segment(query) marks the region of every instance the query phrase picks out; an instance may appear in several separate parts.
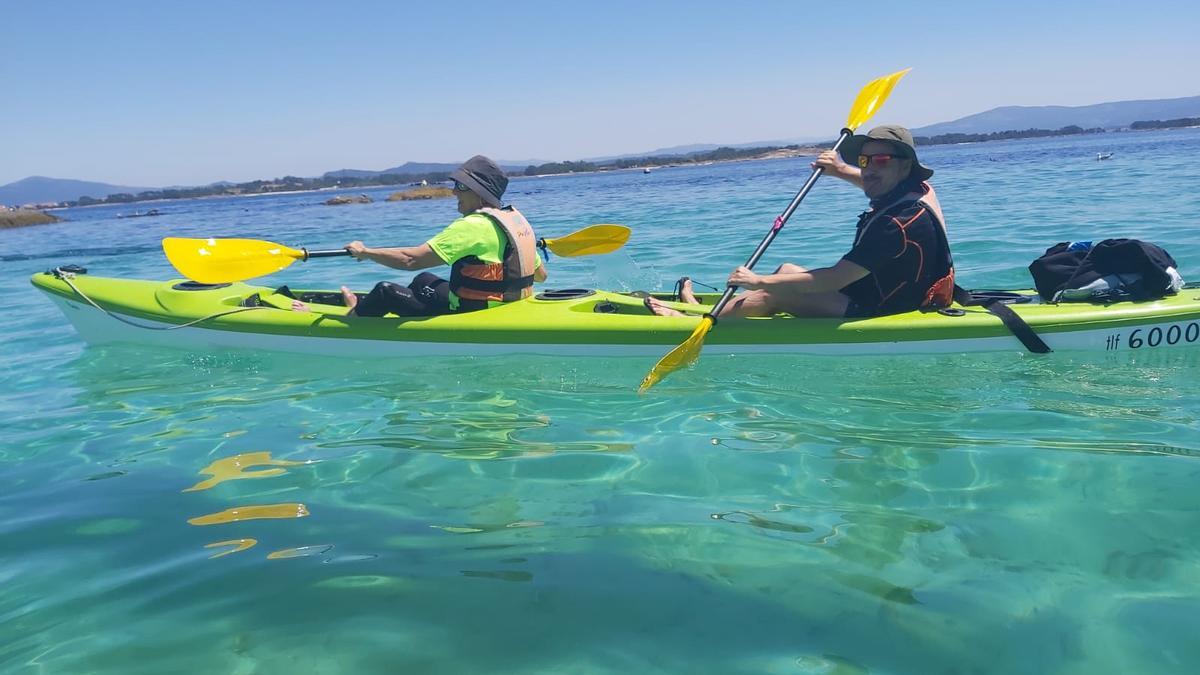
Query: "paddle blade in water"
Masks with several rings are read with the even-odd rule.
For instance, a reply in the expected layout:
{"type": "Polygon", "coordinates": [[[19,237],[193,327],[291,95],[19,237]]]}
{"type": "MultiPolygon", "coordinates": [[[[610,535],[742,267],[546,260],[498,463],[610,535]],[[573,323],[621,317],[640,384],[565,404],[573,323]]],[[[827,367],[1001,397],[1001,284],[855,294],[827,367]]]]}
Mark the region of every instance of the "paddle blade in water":
{"type": "Polygon", "coordinates": [[[622,247],[630,237],[631,231],[628,227],[616,224],[599,224],[587,227],[574,233],[553,239],[543,239],[545,246],[552,252],[560,256],[568,257],[603,254],[614,251],[622,247]]]}
{"type": "Polygon", "coordinates": [[[191,280],[202,283],[224,283],[244,280],[277,272],[289,266],[296,260],[304,257],[303,251],[289,248],[273,242],[245,239],[213,239],[165,238],[162,243],[167,258],[180,274],[191,280]]]}
{"type": "Polygon", "coordinates": [[[850,130],[855,130],[873,116],[888,98],[893,88],[900,79],[912,69],[910,68],[884,76],[870,82],[862,88],[851,109],[846,126],[850,130]]]}
{"type": "Polygon", "coordinates": [[[712,317],[705,315],[690,337],[661,359],[647,375],[639,386],[639,393],[643,393],[671,373],[684,367],[695,361],[699,356],[703,346],[703,340],[714,324],[712,317]]]}

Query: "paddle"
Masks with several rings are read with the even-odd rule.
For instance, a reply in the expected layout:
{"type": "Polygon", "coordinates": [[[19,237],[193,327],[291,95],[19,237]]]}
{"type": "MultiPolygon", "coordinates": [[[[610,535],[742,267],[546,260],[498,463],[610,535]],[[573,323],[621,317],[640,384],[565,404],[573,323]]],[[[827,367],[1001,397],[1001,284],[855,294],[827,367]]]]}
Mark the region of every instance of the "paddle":
{"type": "MultiPolygon", "coordinates": [[[[318,258],[348,256],[349,252],[344,249],[310,251],[304,248],[296,249],[272,242],[252,239],[202,239],[169,237],[162,240],[163,250],[171,264],[186,278],[203,283],[222,283],[240,281],[281,271],[297,261],[318,258]]],[[[601,254],[619,249],[629,238],[631,231],[626,225],[602,224],[590,226],[559,238],[538,240],[538,247],[566,257],[601,254]]]]}
{"type": "MultiPolygon", "coordinates": [[[[693,362],[699,357],[705,336],[716,324],[718,316],[737,290],[737,286],[729,286],[711,312],[704,314],[699,324],[685,341],[661,359],[645,377],[639,387],[639,393],[647,390],[669,374],[693,362]]],[[[910,69],[906,69],[869,82],[859,93],[850,111],[846,125],[832,149],[836,151],[853,133],[855,129],[872,117],[890,94],[895,85],[910,69]]],[[[749,270],[753,268],[823,172],[823,167],[817,167],[782,214],[776,218],[773,225],[745,265],[749,270]]]]}
{"type": "Polygon", "coordinates": [[[563,237],[551,239],[540,239],[537,244],[543,252],[547,250],[564,257],[572,257],[603,254],[614,251],[622,247],[630,237],[631,229],[623,225],[611,224],[600,224],[590,226],[563,237]]]}

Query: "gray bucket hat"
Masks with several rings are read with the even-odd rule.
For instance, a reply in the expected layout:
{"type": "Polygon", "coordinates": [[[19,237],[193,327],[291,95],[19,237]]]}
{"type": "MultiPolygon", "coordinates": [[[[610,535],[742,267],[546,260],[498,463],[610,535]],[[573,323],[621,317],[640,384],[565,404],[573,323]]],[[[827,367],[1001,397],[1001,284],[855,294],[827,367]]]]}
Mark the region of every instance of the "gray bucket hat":
{"type": "Polygon", "coordinates": [[[897,125],[884,125],[871,129],[866,135],[853,135],[842,145],[839,151],[844,161],[854,166],[863,146],[871,140],[888,142],[897,148],[903,156],[913,161],[912,175],[923,182],[933,175],[933,170],[922,165],[917,157],[913,136],[907,128],[897,125]]]}
{"type": "Polygon", "coordinates": [[[502,206],[501,199],[508,185],[508,180],[502,169],[490,158],[480,155],[475,155],[450,174],[452,179],[464,185],[477,195],[487,204],[498,209],[502,206]]]}

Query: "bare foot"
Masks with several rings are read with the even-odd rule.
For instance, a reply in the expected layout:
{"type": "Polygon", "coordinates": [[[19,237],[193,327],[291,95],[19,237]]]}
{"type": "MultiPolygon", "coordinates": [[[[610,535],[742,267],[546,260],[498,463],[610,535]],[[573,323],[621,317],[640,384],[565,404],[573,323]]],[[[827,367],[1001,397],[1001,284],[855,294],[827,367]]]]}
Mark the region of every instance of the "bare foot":
{"type": "Polygon", "coordinates": [[[346,286],[342,286],[340,290],[343,296],[345,306],[349,308],[348,315],[354,315],[354,311],[358,303],[358,296],[351,291],[346,286]]]}
{"type": "Polygon", "coordinates": [[[679,282],[679,286],[680,290],[679,295],[681,300],[689,304],[700,304],[694,293],[692,281],[687,277],[683,277],[679,282]]]}
{"type": "Polygon", "coordinates": [[[293,299],[291,303],[291,307],[292,311],[305,312],[311,312],[310,307],[306,304],[298,300],[293,299]]]}
{"type": "Polygon", "coordinates": [[[671,308],[667,307],[660,301],[653,297],[647,297],[644,301],[645,306],[654,314],[660,316],[685,316],[685,314],[671,308]]]}

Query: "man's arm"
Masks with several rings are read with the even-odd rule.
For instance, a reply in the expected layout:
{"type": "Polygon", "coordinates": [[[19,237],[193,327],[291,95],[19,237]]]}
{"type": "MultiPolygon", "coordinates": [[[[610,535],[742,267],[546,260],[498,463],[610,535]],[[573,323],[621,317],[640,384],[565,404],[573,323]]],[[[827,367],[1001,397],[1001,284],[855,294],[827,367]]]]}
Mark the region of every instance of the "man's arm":
{"type": "Polygon", "coordinates": [[[844,180],[862,189],[861,170],[844,162],[839,153],[832,150],[828,150],[821,153],[812,164],[812,168],[823,168],[827,174],[844,180]]]}
{"type": "Polygon", "coordinates": [[[433,250],[428,243],[413,247],[379,248],[366,247],[361,241],[353,241],[345,247],[353,257],[359,260],[369,260],[392,268],[406,270],[420,270],[447,264],[433,250]]]}
{"type": "Polygon", "coordinates": [[[738,267],[729,278],[728,283],[749,290],[763,290],[792,293],[812,293],[837,291],[869,274],[868,270],[855,263],[843,259],[831,267],[810,270],[766,275],[759,275],[744,267],[738,267]]]}

